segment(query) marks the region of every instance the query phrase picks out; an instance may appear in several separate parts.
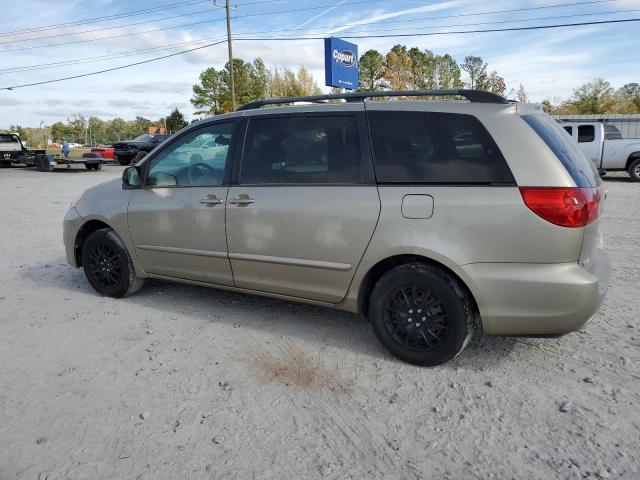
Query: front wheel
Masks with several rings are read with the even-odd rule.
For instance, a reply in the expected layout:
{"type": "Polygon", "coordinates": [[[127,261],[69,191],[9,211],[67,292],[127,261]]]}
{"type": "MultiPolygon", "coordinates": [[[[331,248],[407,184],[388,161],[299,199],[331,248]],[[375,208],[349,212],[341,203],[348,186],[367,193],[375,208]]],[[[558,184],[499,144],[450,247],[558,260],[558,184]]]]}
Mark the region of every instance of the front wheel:
{"type": "Polygon", "coordinates": [[[121,165],[125,166],[130,164],[131,162],[132,161],[128,158],[123,157],[119,156],[115,156],[116,161],[121,165]]]}
{"type": "Polygon", "coordinates": [[[640,158],[637,158],[630,164],[628,172],[630,176],[630,177],[633,181],[640,182],[640,158]]]}
{"type": "Polygon", "coordinates": [[[397,266],[382,276],[374,288],[370,298],[369,316],[374,332],[381,343],[396,357],[406,362],[421,366],[435,366],[446,362],[457,356],[467,344],[473,332],[474,316],[473,302],[457,279],[442,269],[426,264],[417,262],[397,266]]]}
{"type": "Polygon", "coordinates": [[[144,280],[136,277],[130,257],[122,241],[113,230],[106,228],[91,233],[84,243],[82,250],[82,262],[85,275],[92,286],[100,295],[116,298],[122,297],[134,293],[142,287],[144,280]]]}

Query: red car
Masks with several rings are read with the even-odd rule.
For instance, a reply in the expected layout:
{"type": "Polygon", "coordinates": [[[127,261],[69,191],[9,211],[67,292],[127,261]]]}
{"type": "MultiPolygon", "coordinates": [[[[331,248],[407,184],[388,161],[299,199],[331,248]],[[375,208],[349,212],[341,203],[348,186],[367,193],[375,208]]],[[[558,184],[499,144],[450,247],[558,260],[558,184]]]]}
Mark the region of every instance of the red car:
{"type": "Polygon", "coordinates": [[[102,157],[110,159],[114,159],[114,148],[111,144],[106,146],[101,146],[95,147],[91,149],[91,152],[96,153],[98,153],[102,155],[102,157]]]}

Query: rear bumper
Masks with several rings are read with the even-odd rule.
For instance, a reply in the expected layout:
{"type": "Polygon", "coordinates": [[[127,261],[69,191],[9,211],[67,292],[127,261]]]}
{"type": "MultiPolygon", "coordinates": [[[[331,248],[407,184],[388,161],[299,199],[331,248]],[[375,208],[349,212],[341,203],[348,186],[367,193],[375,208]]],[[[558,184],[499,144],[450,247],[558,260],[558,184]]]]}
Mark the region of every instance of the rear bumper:
{"type": "Polygon", "coordinates": [[[484,263],[470,264],[462,267],[475,286],[474,292],[481,316],[484,333],[488,335],[559,335],[580,329],[597,313],[607,293],[610,268],[609,259],[603,250],[599,249],[594,256],[594,264],[587,270],[577,263],[545,264],[484,263]]]}
{"type": "Polygon", "coordinates": [[[70,208],[67,213],[63,221],[63,240],[67,261],[68,263],[74,267],[78,267],[79,265],[76,258],[75,244],[78,232],[82,225],[83,219],[75,208],[70,208]]]}

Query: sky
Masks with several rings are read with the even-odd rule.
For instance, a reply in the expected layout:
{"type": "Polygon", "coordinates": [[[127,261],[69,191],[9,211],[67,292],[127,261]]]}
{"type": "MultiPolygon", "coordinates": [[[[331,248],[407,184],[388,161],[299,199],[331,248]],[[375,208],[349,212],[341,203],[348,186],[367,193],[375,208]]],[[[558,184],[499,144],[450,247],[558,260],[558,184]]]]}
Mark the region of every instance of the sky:
{"type": "MultiPolygon", "coordinates": [[[[259,56],[268,67],[308,68],[324,91],[323,37],[441,32],[640,18],[640,0],[432,0],[428,1],[406,0],[232,0],[233,57],[251,60],[259,56]],[[318,39],[242,41],[254,37],[311,36],[318,39]]],[[[108,69],[224,40],[226,35],[225,11],[210,0],[21,0],[19,9],[3,8],[3,22],[0,28],[0,88],[50,80],[108,69]]],[[[567,99],[578,85],[602,76],[616,88],[630,82],[640,82],[640,21],[542,30],[355,39],[360,53],[375,48],[384,54],[396,43],[428,49],[438,54],[450,53],[460,64],[466,55],[479,55],[505,79],[512,98],[521,83],[532,101],[567,99]]],[[[191,120],[194,110],[189,101],[200,73],[211,65],[220,69],[229,58],[226,42],[154,62],[92,76],[38,86],[0,90],[0,130],[15,125],[38,127],[80,115],[132,119],[138,116],[155,119],[165,116],[176,106],[191,120]]]]}

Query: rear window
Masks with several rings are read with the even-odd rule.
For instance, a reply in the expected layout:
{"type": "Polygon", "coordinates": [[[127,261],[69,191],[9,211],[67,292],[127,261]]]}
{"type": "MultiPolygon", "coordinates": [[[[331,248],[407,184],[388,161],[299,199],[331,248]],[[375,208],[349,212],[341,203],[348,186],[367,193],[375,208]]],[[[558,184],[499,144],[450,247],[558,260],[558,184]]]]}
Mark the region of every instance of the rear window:
{"type": "Polygon", "coordinates": [[[19,139],[16,135],[8,134],[0,134],[0,143],[19,143],[19,139]]]}
{"type": "Polygon", "coordinates": [[[595,140],[595,129],[593,125],[582,125],[578,127],[578,143],[587,143],[591,142],[595,140]]]}
{"type": "Polygon", "coordinates": [[[378,183],[398,184],[513,184],[514,180],[508,167],[497,146],[482,124],[473,116],[460,114],[421,112],[372,111],[368,113],[376,176],[378,183]]]}
{"type": "Polygon", "coordinates": [[[577,145],[562,129],[553,118],[545,114],[530,114],[521,117],[541,138],[553,152],[564,166],[575,182],[577,187],[596,187],[601,181],[594,164],[590,161],[587,158],[577,145]]]}

